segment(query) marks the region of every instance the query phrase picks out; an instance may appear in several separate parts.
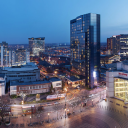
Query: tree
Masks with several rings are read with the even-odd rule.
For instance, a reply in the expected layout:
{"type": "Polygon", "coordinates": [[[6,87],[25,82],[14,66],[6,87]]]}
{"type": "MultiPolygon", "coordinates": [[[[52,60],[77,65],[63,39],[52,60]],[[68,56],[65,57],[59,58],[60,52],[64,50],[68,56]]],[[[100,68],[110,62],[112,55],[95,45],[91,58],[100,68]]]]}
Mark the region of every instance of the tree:
{"type": "Polygon", "coordinates": [[[19,96],[21,96],[23,100],[22,104],[23,102],[24,104],[24,100],[27,95],[27,93],[21,92],[20,92],[19,96]]]}

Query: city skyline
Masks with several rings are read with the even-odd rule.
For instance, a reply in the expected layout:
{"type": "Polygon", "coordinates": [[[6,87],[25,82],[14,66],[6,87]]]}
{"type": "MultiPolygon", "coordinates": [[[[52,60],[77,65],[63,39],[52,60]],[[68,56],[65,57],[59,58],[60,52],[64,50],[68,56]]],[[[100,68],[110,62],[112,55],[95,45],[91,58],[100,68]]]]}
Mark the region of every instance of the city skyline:
{"type": "Polygon", "coordinates": [[[101,42],[107,42],[107,38],[113,35],[125,34],[128,33],[127,28],[127,24],[128,18],[125,16],[127,11],[126,6],[128,2],[128,1],[124,0],[124,2],[113,1],[94,1],[94,0],[90,2],[82,0],[81,2],[74,0],[76,1],[57,1],[59,0],[47,2],[45,1],[29,1],[31,0],[25,1],[25,0],[18,2],[20,1],[12,0],[14,1],[10,1],[6,5],[6,1],[2,1],[0,6],[1,14],[1,18],[0,22],[1,26],[0,38],[0,42],[5,41],[10,44],[28,44],[28,37],[46,37],[46,44],[49,43],[69,43],[70,41],[70,19],[72,19],[76,16],[78,15],[82,15],[88,13],[93,13],[100,14],[101,16],[101,42]],[[121,10],[117,9],[121,7],[123,7],[121,10]],[[116,7],[115,5],[114,7],[115,3],[116,2],[116,7]]]}

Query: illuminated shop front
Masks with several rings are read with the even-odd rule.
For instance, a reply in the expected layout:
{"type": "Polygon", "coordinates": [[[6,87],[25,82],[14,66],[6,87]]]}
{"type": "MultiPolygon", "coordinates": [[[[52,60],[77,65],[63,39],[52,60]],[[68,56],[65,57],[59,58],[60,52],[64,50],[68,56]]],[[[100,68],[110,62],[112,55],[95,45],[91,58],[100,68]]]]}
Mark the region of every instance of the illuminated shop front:
{"type": "Polygon", "coordinates": [[[118,78],[114,78],[114,88],[115,92],[114,93],[115,97],[123,100],[126,102],[128,101],[128,79],[118,78]]]}
{"type": "Polygon", "coordinates": [[[106,92],[106,96],[109,97],[117,98],[122,100],[126,103],[128,103],[128,60],[120,62],[119,63],[118,61],[116,69],[110,70],[106,72],[106,84],[107,88],[106,92]]]}

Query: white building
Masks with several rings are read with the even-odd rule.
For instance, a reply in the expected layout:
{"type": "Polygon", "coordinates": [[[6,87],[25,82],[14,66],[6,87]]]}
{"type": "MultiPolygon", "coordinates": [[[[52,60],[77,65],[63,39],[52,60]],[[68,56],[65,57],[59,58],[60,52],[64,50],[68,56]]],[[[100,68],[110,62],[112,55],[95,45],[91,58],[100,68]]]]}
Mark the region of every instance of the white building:
{"type": "Polygon", "coordinates": [[[128,60],[125,61],[121,62],[118,62],[117,65],[117,69],[113,70],[110,70],[106,72],[106,82],[107,90],[106,94],[107,93],[106,95],[109,97],[114,97],[120,99],[125,101],[123,102],[128,102],[128,60]]]}
{"type": "Polygon", "coordinates": [[[13,51],[15,50],[11,51],[13,50],[9,50],[9,65],[7,66],[21,65],[25,64],[30,62],[30,52],[28,50],[24,49],[16,49],[18,50],[13,51]]]}
{"type": "Polygon", "coordinates": [[[6,79],[4,78],[6,78],[5,75],[6,74],[0,74],[0,96],[5,95],[6,82],[6,79]]]}
{"type": "Polygon", "coordinates": [[[52,79],[51,77],[49,81],[51,82],[51,83],[54,89],[55,88],[62,88],[62,80],[60,80],[60,79],[56,77],[52,77],[52,79]]]}
{"type": "Polygon", "coordinates": [[[17,80],[25,82],[34,81],[40,80],[40,69],[33,63],[27,63],[26,65],[16,66],[9,67],[5,67],[0,70],[0,73],[4,73],[6,76],[6,82],[17,80]]]}
{"type": "Polygon", "coordinates": [[[0,44],[0,65],[1,67],[6,66],[8,65],[9,61],[9,54],[8,47],[8,43],[4,42],[3,42],[1,43],[0,44]]]}
{"type": "Polygon", "coordinates": [[[28,95],[31,94],[45,93],[50,91],[51,86],[51,82],[50,82],[46,80],[42,81],[38,81],[30,82],[22,82],[12,81],[10,84],[10,95],[15,95],[13,94],[18,95],[22,92],[28,94],[28,95]]]}

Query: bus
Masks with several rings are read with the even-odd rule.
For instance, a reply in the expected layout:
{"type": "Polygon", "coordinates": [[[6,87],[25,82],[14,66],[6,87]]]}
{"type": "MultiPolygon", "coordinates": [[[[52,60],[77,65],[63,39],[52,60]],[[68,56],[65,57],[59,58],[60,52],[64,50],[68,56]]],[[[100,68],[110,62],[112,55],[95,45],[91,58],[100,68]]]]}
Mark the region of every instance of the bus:
{"type": "Polygon", "coordinates": [[[26,115],[32,114],[36,113],[36,108],[33,104],[32,106],[23,106],[22,109],[23,114],[26,115]]]}
{"type": "Polygon", "coordinates": [[[49,95],[45,98],[48,100],[54,100],[58,99],[65,98],[66,94],[59,94],[55,95],[49,95]]]}

